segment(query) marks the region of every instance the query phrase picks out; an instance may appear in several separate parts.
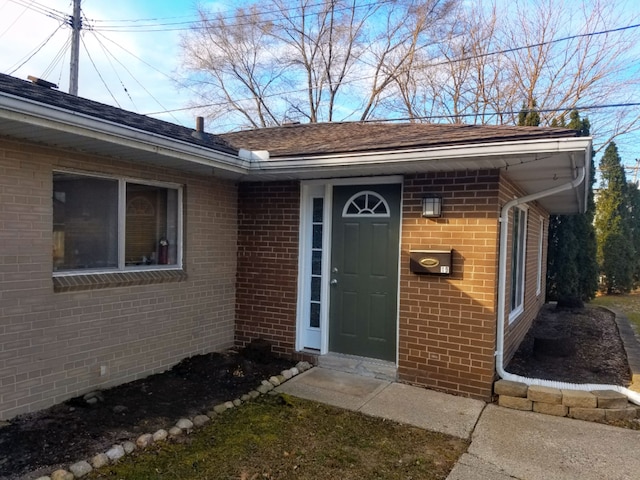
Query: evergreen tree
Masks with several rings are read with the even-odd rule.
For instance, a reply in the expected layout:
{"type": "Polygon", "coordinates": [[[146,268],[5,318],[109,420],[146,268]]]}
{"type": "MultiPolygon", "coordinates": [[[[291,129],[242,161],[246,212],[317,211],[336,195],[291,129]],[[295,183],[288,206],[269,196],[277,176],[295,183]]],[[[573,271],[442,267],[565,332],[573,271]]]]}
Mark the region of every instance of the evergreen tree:
{"type": "Polygon", "coordinates": [[[518,126],[539,126],[541,121],[539,112],[536,110],[537,104],[536,100],[534,99],[530,108],[524,103],[519,113],[518,118],[518,126]]]}
{"type": "MultiPolygon", "coordinates": [[[[585,213],[576,215],[551,215],[549,225],[547,265],[547,300],[558,300],[558,306],[582,306],[584,301],[588,301],[595,296],[598,284],[598,266],[596,258],[597,244],[593,221],[595,210],[595,205],[592,188],[595,181],[595,169],[592,157],[591,160],[591,173],[589,178],[587,204],[585,213]]],[[[590,132],[590,124],[588,119],[581,119],[578,111],[572,111],[570,117],[570,121],[567,127],[576,130],[579,136],[588,136],[590,132]]],[[[565,120],[562,118],[553,123],[558,126],[564,126],[565,120]]]]}
{"type": "Polygon", "coordinates": [[[632,286],[634,289],[640,287],[640,260],[639,256],[640,252],[640,190],[637,183],[629,182],[627,188],[628,205],[629,219],[630,236],[635,254],[632,258],[633,262],[633,273],[632,271],[633,282],[632,286]]]}
{"type": "Polygon", "coordinates": [[[600,163],[602,186],[599,191],[595,225],[598,240],[597,249],[597,256],[601,272],[604,276],[604,280],[607,293],[625,293],[631,290],[633,286],[633,275],[637,262],[634,258],[634,247],[632,239],[631,220],[632,216],[629,208],[629,188],[622,163],[616,146],[613,141],[606,149],[600,163]]]}
{"type": "MultiPolygon", "coordinates": [[[[589,181],[587,188],[586,210],[584,214],[577,215],[572,217],[574,233],[578,240],[575,262],[578,273],[578,295],[583,302],[593,299],[598,288],[597,240],[594,223],[596,208],[593,189],[596,179],[596,172],[593,155],[590,159],[590,177],[584,181],[589,181]]],[[[579,136],[590,136],[590,123],[587,118],[581,119],[578,111],[571,111],[568,127],[577,131],[579,136]]]]}

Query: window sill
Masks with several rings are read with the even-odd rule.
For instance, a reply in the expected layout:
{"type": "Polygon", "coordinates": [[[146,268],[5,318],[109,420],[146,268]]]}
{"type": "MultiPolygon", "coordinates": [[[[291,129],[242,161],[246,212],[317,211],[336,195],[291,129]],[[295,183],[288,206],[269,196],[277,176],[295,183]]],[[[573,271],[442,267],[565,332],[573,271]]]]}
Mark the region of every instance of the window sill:
{"type": "Polygon", "coordinates": [[[518,320],[518,319],[524,311],[524,307],[520,305],[517,309],[512,311],[509,315],[508,320],[508,324],[510,325],[516,321],[518,320]]]}
{"type": "Polygon", "coordinates": [[[126,287],[144,285],[179,282],[187,280],[187,274],[182,270],[156,270],[152,271],[124,272],[70,275],[53,277],[53,282],[54,292],[70,292],[109,288],[126,287]]]}

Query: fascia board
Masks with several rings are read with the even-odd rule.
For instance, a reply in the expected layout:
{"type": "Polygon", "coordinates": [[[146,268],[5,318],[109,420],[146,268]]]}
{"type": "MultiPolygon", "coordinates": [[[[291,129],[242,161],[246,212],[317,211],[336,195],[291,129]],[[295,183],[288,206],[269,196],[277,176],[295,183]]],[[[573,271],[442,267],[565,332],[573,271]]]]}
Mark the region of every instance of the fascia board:
{"type": "Polygon", "coordinates": [[[229,153],[217,151],[213,148],[194,145],[178,140],[76,112],[7,94],[0,94],[0,117],[32,125],[104,141],[109,143],[212,167],[243,175],[249,174],[255,176],[262,174],[272,175],[304,172],[311,174],[321,169],[325,172],[330,170],[336,173],[369,166],[408,164],[415,162],[433,162],[444,165],[450,160],[475,159],[485,157],[515,157],[522,155],[569,152],[586,154],[578,157],[578,166],[591,164],[584,158],[590,158],[591,137],[577,137],[554,139],[542,139],[500,142],[372,152],[286,157],[272,157],[266,160],[255,158],[249,160],[229,153]]]}
{"type": "Polygon", "coordinates": [[[57,107],[43,104],[19,97],[3,94],[0,98],[0,117],[22,123],[104,141],[109,143],[152,153],[225,170],[241,174],[246,174],[250,166],[250,162],[242,160],[236,155],[196,145],[131,127],[121,125],[114,122],[71,111],[57,107]]]}
{"type": "Polygon", "coordinates": [[[427,162],[431,161],[442,163],[448,160],[473,159],[484,157],[512,157],[516,158],[520,155],[528,155],[558,153],[585,153],[581,157],[583,162],[590,150],[591,142],[591,137],[572,137],[557,139],[542,139],[523,141],[461,145],[440,147],[379,152],[364,152],[334,155],[286,157],[278,157],[260,161],[253,161],[251,167],[251,173],[263,172],[292,171],[308,170],[357,166],[361,168],[370,165],[375,165],[395,163],[427,162]]]}

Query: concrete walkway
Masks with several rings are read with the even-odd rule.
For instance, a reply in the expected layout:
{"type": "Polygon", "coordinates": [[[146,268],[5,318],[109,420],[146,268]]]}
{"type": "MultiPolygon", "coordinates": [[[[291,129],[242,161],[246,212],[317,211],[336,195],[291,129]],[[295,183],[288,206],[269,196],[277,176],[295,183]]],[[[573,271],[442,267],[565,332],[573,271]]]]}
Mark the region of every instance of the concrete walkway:
{"type": "Polygon", "coordinates": [[[370,415],[388,419],[472,440],[468,452],[462,455],[446,480],[504,480],[509,479],[532,480],[595,479],[622,480],[640,478],[640,432],[577,420],[506,409],[476,400],[449,395],[425,389],[323,368],[315,367],[277,387],[278,391],[370,415]]]}

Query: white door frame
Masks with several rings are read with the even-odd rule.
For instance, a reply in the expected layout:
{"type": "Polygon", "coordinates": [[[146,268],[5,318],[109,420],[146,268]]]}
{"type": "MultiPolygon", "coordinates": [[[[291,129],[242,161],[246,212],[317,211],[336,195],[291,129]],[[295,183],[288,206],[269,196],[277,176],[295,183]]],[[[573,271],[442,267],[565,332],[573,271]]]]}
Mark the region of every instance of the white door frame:
{"type": "MultiPolygon", "coordinates": [[[[301,182],[300,197],[298,276],[298,283],[295,350],[300,351],[307,349],[319,350],[320,355],[326,355],[329,351],[329,289],[333,200],[332,196],[333,186],[340,185],[390,184],[403,184],[403,176],[399,175],[380,177],[366,177],[310,180],[301,182]],[[311,262],[312,208],[313,198],[323,198],[323,231],[322,246],[320,328],[315,330],[308,327],[308,312],[311,296],[311,262]]],[[[398,281],[397,298],[398,311],[396,315],[396,365],[397,361],[399,336],[399,323],[400,275],[400,264],[398,261],[398,281]]],[[[400,224],[399,238],[402,239],[402,209],[403,197],[401,193],[400,224]]],[[[397,247],[400,251],[400,240],[397,247]]]]}

